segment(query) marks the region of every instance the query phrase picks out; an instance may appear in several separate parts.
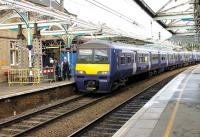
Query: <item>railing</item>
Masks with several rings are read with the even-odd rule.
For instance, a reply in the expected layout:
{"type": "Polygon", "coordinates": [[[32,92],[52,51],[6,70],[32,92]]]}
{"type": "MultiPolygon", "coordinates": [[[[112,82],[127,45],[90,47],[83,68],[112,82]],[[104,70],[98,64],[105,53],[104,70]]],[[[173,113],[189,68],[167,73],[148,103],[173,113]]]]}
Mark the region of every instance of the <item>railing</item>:
{"type": "Polygon", "coordinates": [[[56,70],[52,67],[46,67],[48,68],[44,68],[41,70],[37,68],[27,69],[10,69],[8,72],[8,82],[9,86],[13,85],[14,84],[30,84],[37,85],[42,81],[48,81],[52,82],[56,80],[55,71],[56,70]]]}
{"type": "Polygon", "coordinates": [[[34,68],[30,69],[10,69],[8,72],[8,82],[9,86],[16,83],[23,84],[39,84],[40,82],[40,69],[34,68]]]}
{"type": "Polygon", "coordinates": [[[42,80],[47,80],[51,82],[52,82],[56,81],[55,70],[55,68],[53,67],[45,67],[44,69],[43,67],[42,74],[42,80]]]}

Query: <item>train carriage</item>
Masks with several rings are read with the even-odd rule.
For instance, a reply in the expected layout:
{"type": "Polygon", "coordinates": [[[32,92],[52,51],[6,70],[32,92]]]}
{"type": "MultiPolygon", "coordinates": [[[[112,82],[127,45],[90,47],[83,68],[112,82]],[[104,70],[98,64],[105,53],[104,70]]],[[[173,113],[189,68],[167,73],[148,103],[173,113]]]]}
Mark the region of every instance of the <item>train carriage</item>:
{"type": "MultiPolygon", "coordinates": [[[[127,78],[132,76],[138,74],[146,72],[153,72],[165,69],[169,67],[182,66],[186,62],[193,62],[194,58],[191,53],[185,54],[180,52],[168,51],[162,51],[149,49],[139,48],[135,46],[126,44],[112,42],[110,41],[97,40],[93,40],[79,46],[78,49],[78,58],[76,66],[76,71],[75,80],[78,90],[82,92],[88,92],[107,93],[112,91],[119,87],[119,86],[124,85],[127,80],[127,78]]],[[[195,53],[196,58],[200,58],[199,54],[195,53]]]]}

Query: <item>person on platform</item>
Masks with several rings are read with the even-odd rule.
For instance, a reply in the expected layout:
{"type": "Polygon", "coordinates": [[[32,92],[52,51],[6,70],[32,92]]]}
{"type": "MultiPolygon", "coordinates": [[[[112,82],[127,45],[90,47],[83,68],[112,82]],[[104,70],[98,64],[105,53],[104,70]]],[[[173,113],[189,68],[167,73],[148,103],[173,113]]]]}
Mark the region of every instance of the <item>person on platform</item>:
{"type": "Polygon", "coordinates": [[[61,69],[60,62],[58,60],[55,65],[55,71],[56,79],[57,81],[61,81],[61,69]]]}
{"type": "Polygon", "coordinates": [[[48,67],[53,67],[54,63],[54,62],[53,58],[51,58],[49,59],[49,63],[48,67]]]}
{"type": "Polygon", "coordinates": [[[68,78],[69,81],[70,79],[70,72],[69,65],[68,61],[66,57],[64,57],[64,61],[62,65],[63,79],[64,80],[66,80],[66,75],[68,78]]]}

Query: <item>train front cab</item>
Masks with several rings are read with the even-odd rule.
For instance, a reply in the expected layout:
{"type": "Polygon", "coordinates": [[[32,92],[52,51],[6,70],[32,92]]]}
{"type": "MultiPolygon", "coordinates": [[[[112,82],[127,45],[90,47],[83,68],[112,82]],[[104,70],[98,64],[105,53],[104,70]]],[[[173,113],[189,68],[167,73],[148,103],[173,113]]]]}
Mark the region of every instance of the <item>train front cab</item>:
{"type": "Polygon", "coordinates": [[[93,92],[104,93],[108,92],[108,90],[110,86],[110,60],[109,55],[110,57],[110,51],[107,47],[107,49],[104,48],[104,49],[99,48],[97,49],[92,48],[94,49],[89,48],[91,49],[79,49],[78,52],[78,57],[76,67],[76,75],[75,77],[76,85],[79,91],[84,92],[93,92]]]}

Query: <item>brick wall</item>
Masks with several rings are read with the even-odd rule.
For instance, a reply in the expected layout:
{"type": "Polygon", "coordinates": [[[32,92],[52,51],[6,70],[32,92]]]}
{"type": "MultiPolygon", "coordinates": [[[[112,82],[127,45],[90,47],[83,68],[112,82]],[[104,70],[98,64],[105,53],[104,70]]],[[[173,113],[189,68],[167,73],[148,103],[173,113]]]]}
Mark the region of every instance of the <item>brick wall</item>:
{"type": "Polygon", "coordinates": [[[8,30],[0,30],[1,34],[0,32],[0,82],[6,81],[7,79],[5,75],[4,74],[10,67],[10,41],[12,40],[16,40],[17,36],[17,32],[12,31],[8,30]]]}

